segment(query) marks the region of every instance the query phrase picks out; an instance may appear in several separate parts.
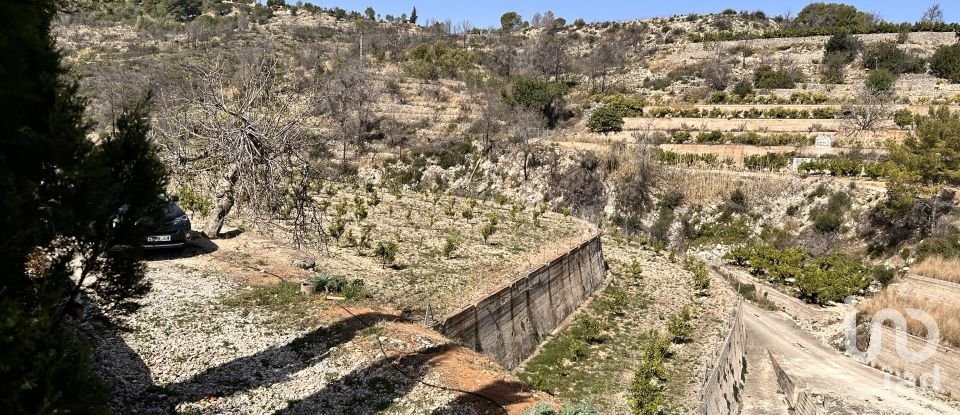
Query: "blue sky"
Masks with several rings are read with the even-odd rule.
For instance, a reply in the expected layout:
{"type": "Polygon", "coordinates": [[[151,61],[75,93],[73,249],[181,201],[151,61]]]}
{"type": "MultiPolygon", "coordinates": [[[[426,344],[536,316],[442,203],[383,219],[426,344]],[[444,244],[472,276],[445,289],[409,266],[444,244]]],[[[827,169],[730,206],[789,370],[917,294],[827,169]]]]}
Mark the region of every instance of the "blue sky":
{"type": "MultiPolygon", "coordinates": [[[[367,0],[337,0],[331,1],[307,0],[322,7],[339,7],[349,10],[362,11],[370,5],[381,15],[391,14],[397,16],[403,13],[409,14],[412,6],[416,5],[421,21],[431,18],[442,21],[448,18],[455,23],[467,19],[476,27],[486,27],[499,24],[499,16],[506,11],[517,11],[527,20],[536,12],[552,10],[556,16],[565,18],[569,23],[580,16],[588,21],[627,20],[631,19],[680,14],[718,12],[728,8],[739,10],[762,10],[771,16],[781,14],[789,10],[794,15],[811,1],[781,0],[775,1],[743,0],[702,0],[630,1],[596,0],[548,1],[462,0],[403,0],[399,1],[367,0]]],[[[862,10],[879,13],[884,19],[895,22],[916,21],[926,8],[937,0],[901,1],[884,0],[880,1],[844,1],[862,10]]],[[[943,7],[946,21],[960,21],[960,4],[952,0],[938,1],[943,7]]]]}

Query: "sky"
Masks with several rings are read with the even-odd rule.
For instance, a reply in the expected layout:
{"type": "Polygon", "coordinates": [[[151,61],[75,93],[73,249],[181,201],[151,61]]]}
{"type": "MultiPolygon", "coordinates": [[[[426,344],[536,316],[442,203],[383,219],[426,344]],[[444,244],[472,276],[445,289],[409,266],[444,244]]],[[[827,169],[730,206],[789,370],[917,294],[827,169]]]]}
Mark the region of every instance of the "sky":
{"type": "MultiPolygon", "coordinates": [[[[562,17],[572,23],[577,17],[588,21],[615,21],[682,14],[719,12],[728,8],[736,10],[761,10],[771,16],[783,14],[789,11],[794,15],[811,1],[783,0],[770,1],[752,0],[679,0],[639,1],[591,0],[543,1],[469,0],[331,0],[307,0],[321,7],[338,7],[362,12],[368,6],[372,7],[382,16],[389,14],[399,17],[403,13],[409,14],[414,5],[417,9],[420,23],[430,18],[440,21],[448,19],[455,23],[468,20],[476,27],[482,28],[499,25],[499,17],[506,11],[517,11],[526,21],[537,12],[552,10],[557,17],[562,17]]],[[[916,21],[927,7],[938,2],[934,0],[904,1],[881,0],[877,1],[843,1],[861,10],[877,13],[886,20],[895,22],[916,21]]],[[[949,22],[960,21],[960,4],[954,0],[939,1],[944,11],[945,20],[949,22]]]]}

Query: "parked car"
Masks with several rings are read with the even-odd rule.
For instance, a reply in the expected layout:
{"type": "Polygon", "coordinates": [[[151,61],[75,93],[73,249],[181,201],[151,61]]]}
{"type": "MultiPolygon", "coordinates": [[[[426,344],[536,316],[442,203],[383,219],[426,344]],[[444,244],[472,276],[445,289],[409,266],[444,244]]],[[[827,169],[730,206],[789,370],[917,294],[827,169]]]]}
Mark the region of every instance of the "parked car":
{"type": "Polygon", "coordinates": [[[184,247],[191,233],[191,223],[189,218],[181,207],[176,204],[180,199],[176,196],[169,196],[169,202],[164,212],[163,223],[147,236],[143,248],[152,249],[177,248],[184,247]]]}

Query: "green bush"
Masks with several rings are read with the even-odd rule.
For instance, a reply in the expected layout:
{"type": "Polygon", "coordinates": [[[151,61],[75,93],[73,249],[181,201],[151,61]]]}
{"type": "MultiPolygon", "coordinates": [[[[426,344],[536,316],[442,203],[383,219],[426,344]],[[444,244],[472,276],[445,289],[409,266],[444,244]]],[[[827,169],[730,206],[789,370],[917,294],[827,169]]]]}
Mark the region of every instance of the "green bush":
{"type": "Polygon", "coordinates": [[[448,259],[452,258],[454,252],[460,247],[461,241],[456,236],[448,235],[445,240],[443,247],[441,249],[441,253],[443,257],[448,259]]]}
{"type": "Polygon", "coordinates": [[[897,77],[887,69],[879,68],[870,71],[865,81],[865,86],[874,93],[887,93],[892,91],[897,77]]]}
{"type": "Polygon", "coordinates": [[[844,72],[847,62],[844,54],[838,53],[829,53],[824,56],[823,61],[824,68],[822,74],[822,82],[826,84],[843,84],[845,76],[844,72]]]}
{"type": "Polygon", "coordinates": [[[544,402],[540,402],[535,406],[524,411],[522,415],[597,415],[600,413],[592,405],[584,401],[574,403],[564,402],[558,410],[554,408],[551,404],[544,402]]]}
{"type": "Polygon", "coordinates": [[[603,106],[593,111],[588,120],[587,127],[590,131],[606,134],[612,132],[618,132],[622,131],[624,123],[623,116],[616,110],[608,106],[603,106]]]}
{"type": "Polygon", "coordinates": [[[636,99],[627,97],[621,94],[616,94],[614,95],[608,95],[601,98],[600,102],[618,113],[622,117],[626,118],[631,117],[638,117],[643,115],[644,100],[640,99],[636,99]]]}
{"type": "Polygon", "coordinates": [[[930,237],[922,241],[917,245],[915,254],[918,260],[922,261],[924,259],[931,256],[938,256],[946,258],[956,258],[960,257],[960,238],[954,237],[930,237]]]}
{"type": "Polygon", "coordinates": [[[779,249],[767,244],[750,244],[732,250],[724,256],[734,264],[740,266],[749,266],[753,275],[765,277],[769,280],[782,283],[788,279],[797,279],[802,272],[804,261],[807,255],[804,251],[796,248],[779,249]]]}
{"type": "Polygon", "coordinates": [[[850,197],[844,192],[835,192],[830,197],[827,204],[825,206],[811,210],[809,215],[816,231],[823,234],[837,232],[843,224],[843,219],[846,211],[849,207],[851,203],[850,197]]]}
{"type": "Polygon", "coordinates": [[[754,84],[756,88],[769,89],[792,89],[796,87],[796,83],[803,79],[798,72],[783,69],[777,70],[768,65],[764,65],[757,68],[754,73],[754,84]]]}
{"type": "Polygon", "coordinates": [[[960,44],[954,44],[941,46],[936,50],[930,61],[930,67],[932,74],[940,78],[946,79],[954,83],[960,82],[960,44]]]}
{"type": "Polygon", "coordinates": [[[670,341],[667,337],[656,331],[651,331],[641,347],[641,359],[638,367],[635,371],[629,394],[629,403],[634,415],[661,415],[660,409],[665,405],[666,399],[663,393],[663,384],[666,380],[665,362],[669,355],[670,341]]]}
{"type": "Polygon", "coordinates": [[[444,41],[437,41],[433,43],[422,43],[413,48],[409,53],[408,70],[412,76],[426,80],[436,80],[443,77],[450,78],[457,78],[473,65],[473,53],[451,45],[444,41]]]}
{"type": "Polygon", "coordinates": [[[923,59],[911,53],[901,50],[895,42],[891,41],[882,41],[868,45],[863,52],[863,66],[867,69],[885,69],[896,75],[904,73],[924,73],[926,64],[923,59]]]}
{"type": "Polygon", "coordinates": [[[778,171],[789,166],[789,159],[785,154],[779,153],[767,153],[762,155],[749,155],[744,158],[744,165],[747,169],[754,170],[761,170],[778,171]]]}
{"type": "Polygon", "coordinates": [[[834,254],[829,256],[813,260],[808,266],[804,267],[802,275],[797,280],[797,286],[800,291],[800,297],[814,303],[823,304],[830,302],[839,302],[848,296],[853,295],[869,286],[871,271],[859,261],[840,254],[834,254]]]}
{"type": "Polygon", "coordinates": [[[710,286],[709,272],[704,262],[689,256],[685,259],[684,268],[693,274],[693,285],[694,289],[699,291],[708,289],[710,286]]]}
{"type": "Polygon", "coordinates": [[[667,322],[668,332],[673,343],[685,343],[691,340],[694,331],[694,327],[691,321],[694,317],[692,308],[688,307],[684,307],[678,313],[671,315],[667,322]]]}
{"type": "Polygon", "coordinates": [[[909,109],[903,108],[898,110],[893,113],[893,120],[896,126],[901,129],[905,129],[909,128],[913,126],[915,122],[915,118],[913,113],[909,109]]]}
{"type": "Polygon", "coordinates": [[[749,95],[753,95],[754,93],[753,84],[747,79],[741,79],[738,83],[734,85],[732,92],[736,95],[740,97],[741,99],[749,95]]]}
{"type": "Polygon", "coordinates": [[[868,14],[859,10],[855,7],[847,4],[814,2],[807,5],[799,12],[794,20],[795,24],[803,28],[820,29],[825,29],[849,33],[863,30],[872,24],[872,17],[868,14]]]}
{"type": "Polygon", "coordinates": [[[374,255],[380,258],[382,266],[386,267],[387,265],[391,264],[395,261],[399,248],[397,243],[390,241],[384,242],[380,241],[377,245],[374,251],[374,255]]]}
{"type": "Polygon", "coordinates": [[[828,56],[834,56],[840,59],[844,64],[852,62],[856,57],[862,47],[862,42],[853,35],[846,33],[841,34],[835,34],[831,36],[825,45],[824,60],[826,61],[828,56]]]}
{"type": "Polygon", "coordinates": [[[512,105],[519,105],[543,114],[548,121],[548,125],[552,128],[560,118],[562,114],[562,99],[568,88],[564,83],[546,81],[527,76],[515,76],[510,87],[505,93],[506,101],[512,105]]]}

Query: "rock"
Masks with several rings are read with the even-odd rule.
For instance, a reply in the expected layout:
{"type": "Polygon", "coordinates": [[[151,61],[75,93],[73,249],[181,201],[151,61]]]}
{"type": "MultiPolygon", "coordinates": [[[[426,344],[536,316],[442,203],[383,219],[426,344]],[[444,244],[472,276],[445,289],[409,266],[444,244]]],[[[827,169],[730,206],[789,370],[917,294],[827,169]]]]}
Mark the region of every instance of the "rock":
{"type": "Polygon", "coordinates": [[[309,258],[303,258],[299,259],[295,259],[291,261],[291,264],[296,267],[306,270],[312,270],[316,265],[316,260],[309,258]]]}

